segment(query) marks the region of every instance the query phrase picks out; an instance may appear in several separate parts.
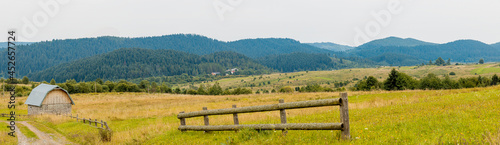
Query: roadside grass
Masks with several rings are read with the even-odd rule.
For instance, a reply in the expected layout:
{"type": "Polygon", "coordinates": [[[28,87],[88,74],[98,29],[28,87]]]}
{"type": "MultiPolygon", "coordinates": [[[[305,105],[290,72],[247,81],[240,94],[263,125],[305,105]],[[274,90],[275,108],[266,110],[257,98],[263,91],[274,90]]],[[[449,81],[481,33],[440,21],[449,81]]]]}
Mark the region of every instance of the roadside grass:
{"type": "Polygon", "coordinates": [[[30,140],[34,140],[38,139],[38,137],[35,133],[30,130],[25,126],[19,123],[16,123],[16,125],[23,134],[30,140]]]}
{"type": "MultiPolygon", "coordinates": [[[[17,136],[15,133],[16,137],[9,136],[8,133],[11,132],[10,128],[6,127],[8,124],[9,123],[0,122],[1,125],[2,123],[2,127],[0,127],[0,142],[1,144],[10,145],[17,145],[17,140],[18,142],[17,136]]],[[[2,120],[3,121],[4,121],[3,117],[2,120]]]]}

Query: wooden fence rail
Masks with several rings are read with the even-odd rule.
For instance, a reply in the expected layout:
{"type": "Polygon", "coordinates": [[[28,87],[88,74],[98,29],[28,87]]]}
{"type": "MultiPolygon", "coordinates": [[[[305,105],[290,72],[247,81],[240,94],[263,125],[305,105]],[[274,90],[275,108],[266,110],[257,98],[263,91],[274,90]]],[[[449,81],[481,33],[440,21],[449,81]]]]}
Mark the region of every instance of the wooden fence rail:
{"type": "Polygon", "coordinates": [[[287,130],[341,130],[341,137],[344,141],[350,139],[350,131],[348,109],[348,104],[347,93],[340,93],[340,98],[308,101],[294,102],[285,103],[283,99],[280,99],[278,104],[244,107],[238,108],[234,105],[230,108],[224,109],[208,110],[207,107],[203,107],[203,111],[198,111],[186,113],[180,112],[177,116],[181,124],[178,129],[182,131],[192,130],[193,131],[236,131],[245,128],[260,130],[282,130],[286,134],[287,130]],[[336,106],[338,105],[340,109],[340,123],[287,123],[286,114],[286,109],[294,109],[327,106],[336,106]],[[238,119],[238,113],[264,112],[267,111],[276,111],[280,111],[281,124],[260,124],[240,125],[238,119]],[[234,125],[209,125],[209,115],[224,115],[227,114],[232,114],[233,116],[234,125]],[[204,117],[205,126],[198,126],[186,125],[185,118],[197,117],[201,116],[204,117]]]}
{"type": "Polygon", "coordinates": [[[92,120],[91,118],[86,119],[84,118],[80,118],[79,119],[78,114],[76,116],[72,116],[72,114],[68,115],[63,115],[71,118],[75,118],[78,123],[80,121],[85,124],[89,124],[89,125],[97,128],[104,129],[111,131],[112,130],[108,127],[107,122],[106,122],[102,120],[98,121],[97,119],[92,120]],[[97,125],[100,124],[100,126],[97,125]]]}
{"type": "MultiPolygon", "coordinates": [[[[12,116],[9,114],[3,113],[1,114],[0,115],[0,116],[4,117],[8,117],[12,116]]],[[[28,116],[30,115],[17,114],[15,115],[13,116],[28,116]]]]}

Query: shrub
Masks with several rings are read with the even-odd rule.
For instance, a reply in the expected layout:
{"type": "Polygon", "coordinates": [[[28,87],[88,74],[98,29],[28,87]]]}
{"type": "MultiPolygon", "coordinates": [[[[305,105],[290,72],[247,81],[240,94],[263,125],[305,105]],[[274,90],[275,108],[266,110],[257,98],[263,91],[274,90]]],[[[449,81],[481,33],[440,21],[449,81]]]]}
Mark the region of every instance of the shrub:
{"type": "Polygon", "coordinates": [[[293,91],[293,89],[289,86],[284,86],[286,87],[282,87],[279,91],[281,93],[292,93],[293,91]]]}
{"type": "Polygon", "coordinates": [[[449,75],[456,75],[456,73],[454,72],[450,72],[449,75]]]}

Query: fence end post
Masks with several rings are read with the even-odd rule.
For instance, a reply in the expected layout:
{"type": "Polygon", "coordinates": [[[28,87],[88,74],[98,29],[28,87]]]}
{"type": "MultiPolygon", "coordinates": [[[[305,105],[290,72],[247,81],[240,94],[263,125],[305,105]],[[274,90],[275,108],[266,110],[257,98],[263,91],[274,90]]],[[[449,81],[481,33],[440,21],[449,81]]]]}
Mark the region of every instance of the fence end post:
{"type": "MultiPolygon", "coordinates": [[[[185,118],[180,118],[180,124],[181,126],[185,126],[186,124],[185,118]]],[[[181,132],[185,132],[187,130],[181,130],[181,132]]],[[[184,113],[184,111],[183,111],[178,114],[180,114],[184,113]]]]}
{"type": "Polygon", "coordinates": [[[348,96],[347,92],[344,92],[340,93],[340,101],[341,99],[340,108],[340,117],[342,125],[341,135],[341,139],[344,140],[350,140],[350,128],[349,121],[348,104],[348,96]]]}

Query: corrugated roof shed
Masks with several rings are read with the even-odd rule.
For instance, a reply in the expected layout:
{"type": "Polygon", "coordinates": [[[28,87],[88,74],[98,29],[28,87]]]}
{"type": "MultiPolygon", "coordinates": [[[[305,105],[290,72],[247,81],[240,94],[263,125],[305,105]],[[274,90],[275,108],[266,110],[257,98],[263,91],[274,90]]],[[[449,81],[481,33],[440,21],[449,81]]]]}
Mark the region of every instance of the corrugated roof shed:
{"type": "Polygon", "coordinates": [[[51,91],[55,89],[60,89],[66,92],[71,101],[71,104],[74,105],[74,103],[68,92],[65,90],[56,85],[40,84],[40,85],[33,89],[27,99],[25,103],[25,104],[37,106],[40,107],[47,94],[51,91]]]}

